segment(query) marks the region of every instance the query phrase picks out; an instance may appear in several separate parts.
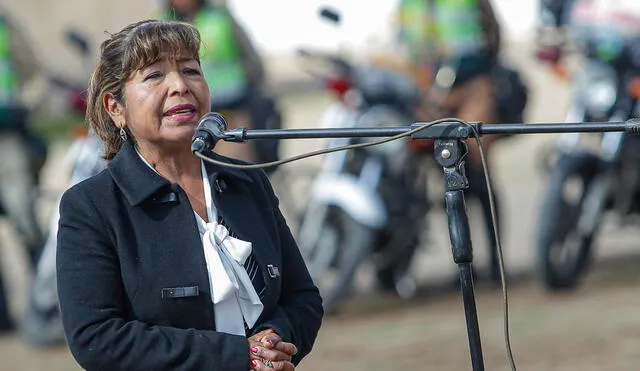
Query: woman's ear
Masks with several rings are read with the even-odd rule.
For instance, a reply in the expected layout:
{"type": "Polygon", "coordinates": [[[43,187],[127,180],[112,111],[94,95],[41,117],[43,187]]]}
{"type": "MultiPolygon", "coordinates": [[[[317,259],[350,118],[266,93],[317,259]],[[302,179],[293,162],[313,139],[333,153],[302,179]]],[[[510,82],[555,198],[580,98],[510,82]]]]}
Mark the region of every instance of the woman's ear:
{"type": "Polygon", "coordinates": [[[103,106],[107,113],[108,113],[112,120],[118,128],[120,128],[119,123],[123,123],[126,122],[124,112],[124,108],[122,104],[118,102],[114,95],[111,93],[106,93],[103,98],[103,106]]]}

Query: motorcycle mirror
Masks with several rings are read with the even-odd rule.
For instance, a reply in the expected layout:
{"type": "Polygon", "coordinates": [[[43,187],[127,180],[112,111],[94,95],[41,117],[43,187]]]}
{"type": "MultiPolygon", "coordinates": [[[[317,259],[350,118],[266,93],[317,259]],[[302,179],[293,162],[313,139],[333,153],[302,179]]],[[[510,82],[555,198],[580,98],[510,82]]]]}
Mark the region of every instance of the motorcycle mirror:
{"type": "Polygon", "coordinates": [[[339,12],[340,11],[326,7],[324,7],[320,9],[319,13],[320,17],[324,19],[332,22],[336,24],[339,24],[341,20],[341,16],[339,12]]]}
{"type": "Polygon", "coordinates": [[[73,46],[80,51],[81,54],[85,55],[89,53],[89,43],[86,37],[77,31],[70,29],[66,31],[65,36],[68,42],[73,46]]]}

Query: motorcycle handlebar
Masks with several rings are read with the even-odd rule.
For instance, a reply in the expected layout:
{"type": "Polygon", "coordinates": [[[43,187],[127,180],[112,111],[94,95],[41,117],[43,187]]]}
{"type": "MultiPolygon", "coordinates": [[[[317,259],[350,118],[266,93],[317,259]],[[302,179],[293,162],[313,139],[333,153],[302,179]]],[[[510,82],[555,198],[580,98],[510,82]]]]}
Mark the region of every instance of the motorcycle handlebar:
{"type": "Polygon", "coordinates": [[[340,57],[326,53],[317,51],[313,51],[309,49],[305,48],[298,48],[296,52],[297,52],[298,56],[309,59],[314,59],[322,61],[327,62],[334,66],[343,73],[347,73],[351,71],[352,67],[350,63],[344,59],[340,57]]]}

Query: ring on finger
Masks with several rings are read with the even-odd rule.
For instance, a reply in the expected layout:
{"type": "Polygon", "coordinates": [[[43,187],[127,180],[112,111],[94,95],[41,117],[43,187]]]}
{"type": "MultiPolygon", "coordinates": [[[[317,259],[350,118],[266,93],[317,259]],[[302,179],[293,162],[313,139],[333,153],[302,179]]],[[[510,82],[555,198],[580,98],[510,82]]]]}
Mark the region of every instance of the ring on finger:
{"type": "Polygon", "coordinates": [[[262,360],[265,365],[270,368],[273,368],[273,364],[271,360],[264,359],[262,360]]]}

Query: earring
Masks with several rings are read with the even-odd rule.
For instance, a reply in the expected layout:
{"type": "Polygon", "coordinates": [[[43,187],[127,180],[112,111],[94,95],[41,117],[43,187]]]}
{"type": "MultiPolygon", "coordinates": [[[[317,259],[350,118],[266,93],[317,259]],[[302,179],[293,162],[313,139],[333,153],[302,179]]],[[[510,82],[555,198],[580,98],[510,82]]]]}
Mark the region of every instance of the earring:
{"type": "Polygon", "coordinates": [[[128,138],[127,135],[125,128],[124,130],[124,125],[121,121],[120,126],[119,134],[123,142],[126,142],[128,138]]]}

